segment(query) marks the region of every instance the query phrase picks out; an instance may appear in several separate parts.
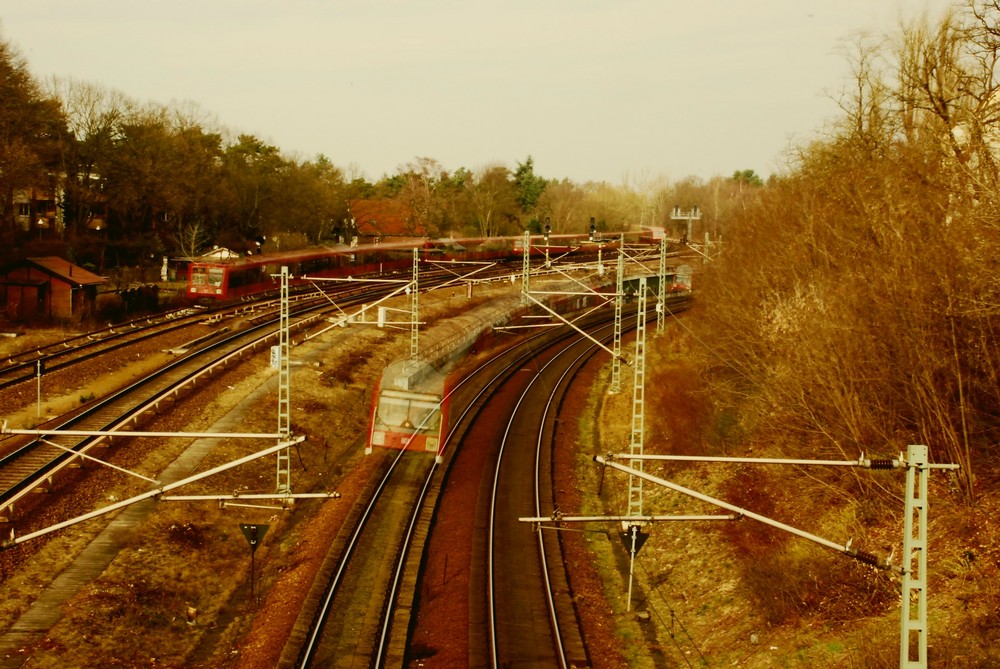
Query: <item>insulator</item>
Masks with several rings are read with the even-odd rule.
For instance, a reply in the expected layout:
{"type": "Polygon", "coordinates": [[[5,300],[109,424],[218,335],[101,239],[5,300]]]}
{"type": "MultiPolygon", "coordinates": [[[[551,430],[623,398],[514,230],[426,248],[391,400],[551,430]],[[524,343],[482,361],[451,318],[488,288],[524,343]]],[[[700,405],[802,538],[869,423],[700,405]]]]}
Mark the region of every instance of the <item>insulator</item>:
{"type": "Polygon", "coordinates": [[[858,560],[864,563],[869,564],[878,568],[882,568],[884,566],[881,560],[874,554],[864,551],[856,551],[853,556],[858,560]]]}
{"type": "Polygon", "coordinates": [[[892,459],[871,459],[870,462],[870,468],[873,469],[885,470],[892,469],[896,468],[896,461],[892,459]]]}

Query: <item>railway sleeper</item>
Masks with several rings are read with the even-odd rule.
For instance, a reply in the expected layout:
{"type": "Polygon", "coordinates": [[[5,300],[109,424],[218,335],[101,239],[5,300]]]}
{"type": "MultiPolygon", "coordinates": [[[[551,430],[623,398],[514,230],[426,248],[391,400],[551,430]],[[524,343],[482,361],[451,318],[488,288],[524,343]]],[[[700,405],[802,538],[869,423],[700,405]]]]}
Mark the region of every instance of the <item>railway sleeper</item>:
{"type": "Polygon", "coordinates": [[[54,477],[51,475],[46,477],[32,487],[32,492],[37,493],[50,493],[54,484],[54,477]]]}

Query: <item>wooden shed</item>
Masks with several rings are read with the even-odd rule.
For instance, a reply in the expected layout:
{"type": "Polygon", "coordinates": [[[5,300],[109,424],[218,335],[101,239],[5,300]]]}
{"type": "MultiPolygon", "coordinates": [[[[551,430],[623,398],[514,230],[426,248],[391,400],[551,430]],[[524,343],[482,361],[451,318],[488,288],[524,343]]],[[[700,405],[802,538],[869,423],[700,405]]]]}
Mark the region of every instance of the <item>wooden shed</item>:
{"type": "Polygon", "coordinates": [[[23,321],[45,318],[60,320],[78,320],[92,315],[95,309],[98,286],[108,280],[59,257],[39,257],[20,260],[5,267],[0,275],[3,289],[3,302],[7,318],[23,321]]]}

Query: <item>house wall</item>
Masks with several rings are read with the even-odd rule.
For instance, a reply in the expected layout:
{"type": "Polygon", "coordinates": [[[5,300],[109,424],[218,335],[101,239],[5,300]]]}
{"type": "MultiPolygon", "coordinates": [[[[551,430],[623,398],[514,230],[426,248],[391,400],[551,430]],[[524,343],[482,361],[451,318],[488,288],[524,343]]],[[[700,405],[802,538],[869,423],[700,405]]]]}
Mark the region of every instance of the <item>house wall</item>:
{"type": "Polygon", "coordinates": [[[74,315],[73,300],[73,291],[71,285],[54,277],[49,280],[50,290],[50,315],[55,318],[62,319],[69,319],[74,315]]]}
{"type": "Polygon", "coordinates": [[[30,320],[47,311],[45,301],[46,293],[45,286],[25,285],[6,285],[5,290],[5,314],[12,320],[30,320]]]}
{"type": "Polygon", "coordinates": [[[45,284],[40,286],[30,285],[5,285],[6,313],[11,319],[28,320],[38,317],[49,317],[62,320],[67,320],[93,313],[97,290],[96,286],[83,286],[74,290],[72,284],[44,272],[35,267],[28,266],[17,268],[8,273],[7,279],[15,281],[44,280],[45,284]]]}

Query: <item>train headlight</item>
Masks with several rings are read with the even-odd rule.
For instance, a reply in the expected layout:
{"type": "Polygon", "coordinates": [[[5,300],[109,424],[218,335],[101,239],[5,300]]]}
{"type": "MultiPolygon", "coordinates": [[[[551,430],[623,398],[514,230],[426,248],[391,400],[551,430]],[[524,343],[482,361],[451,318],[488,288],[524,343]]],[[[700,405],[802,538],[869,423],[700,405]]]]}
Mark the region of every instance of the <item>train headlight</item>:
{"type": "Polygon", "coordinates": [[[425,451],[436,451],[438,447],[439,442],[439,438],[428,437],[425,441],[425,451]]]}
{"type": "Polygon", "coordinates": [[[374,431],[372,434],[371,441],[372,445],[379,446],[385,446],[385,433],[381,431],[374,431]]]}

